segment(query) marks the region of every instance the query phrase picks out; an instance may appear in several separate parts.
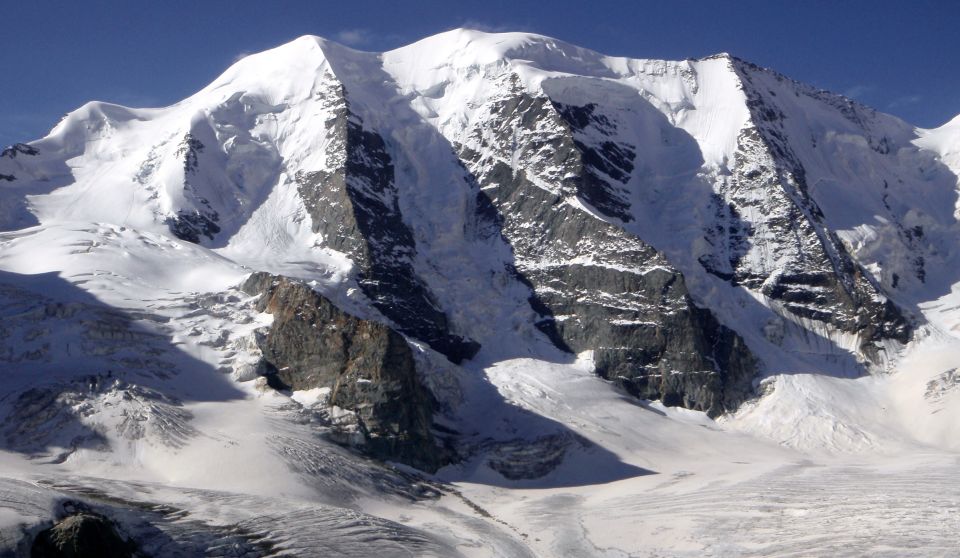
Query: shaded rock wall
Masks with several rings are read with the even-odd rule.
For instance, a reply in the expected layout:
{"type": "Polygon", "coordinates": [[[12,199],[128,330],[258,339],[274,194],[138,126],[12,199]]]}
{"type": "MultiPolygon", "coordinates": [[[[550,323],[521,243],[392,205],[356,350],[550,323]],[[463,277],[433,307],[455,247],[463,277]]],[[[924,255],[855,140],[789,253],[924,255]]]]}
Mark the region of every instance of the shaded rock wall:
{"type": "Polygon", "coordinates": [[[358,282],[375,307],[404,333],[424,342],[456,363],[473,356],[479,349],[478,343],[451,333],[447,316],[413,266],[417,251],[412,232],[404,222],[398,206],[394,164],[383,138],[375,131],[365,128],[359,117],[351,113],[343,85],[332,85],[322,95],[334,116],[325,123],[330,140],[327,149],[328,169],[297,172],[298,191],[312,219],[313,230],[322,234],[328,246],[349,255],[358,269],[358,282]]]}
{"type": "Polygon", "coordinates": [[[607,129],[614,125],[588,106],[561,105],[523,91],[515,79],[506,75],[501,94],[480,109],[487,115],[459,147],[459,156],[477,179],[491,207],[496,210],[503,237],[513,248],[517,273],[534,289],[531,305],[543,315],[540,327],[562,347],[575,351],[593,350],[598,374],[619,384],[637,396],[704,411],[714,416],[731,409],[750,396],[757,363],[737,333],[719,324],[709,311],[694,305],[681,274],[655,249],[615,223],[628,220],[625,186],[632,168],[633,147],[609,141],[591,147],[578,140],[577,128],[592,125],[607,129]]]}
{"type": "Polygon", "coordinates": [[[271,370],[275,387],[296,390],[330,388],[329,404],[357,413],[366,442],[365,449],[374,457],[402,462],[426,470],[435,470],[451,458],[445,450],[436,444],[431,429],[435,400],[418,378],[412,351],[403,336],[382,324],[357,318],[338,309],[328,300],[305,284],[282,277],[259,272],[251,275],[241,288],[245,293],[261,296],[255,308],[273,315],[274,323],[258,343],[271,370]]]}

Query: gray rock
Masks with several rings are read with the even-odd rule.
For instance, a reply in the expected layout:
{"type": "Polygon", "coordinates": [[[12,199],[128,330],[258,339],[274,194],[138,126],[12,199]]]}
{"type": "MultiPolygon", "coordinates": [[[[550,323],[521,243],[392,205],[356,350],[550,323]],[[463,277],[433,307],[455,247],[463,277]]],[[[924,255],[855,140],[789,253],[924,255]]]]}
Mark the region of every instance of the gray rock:
{"type": "Polygon", "coordinates": [[[184,189],[186,197],[192,200],[199,209],[191,210],[180,210],[175,217],[168,219],[167,224],[174,235],[182,240],[200,244],[201,236],[212,240],[221,229],[218,223],[220,219],[218,212],[211,207],[209,200],[194,194],[190,179],[197,171],[199,167],[199,154],[205,150],[205,145],[190,133],[186,133],[175,154],[183,160],[184,174],[184,189]]]}
{"type": "MultiPolygon", "coordinates": [[[[784,125],[785,114],[778,108],[776,98],[765,94],[754,83],[754,74],[768,71],[731,57],[728,62],[741,80],[753,126],[742,129],[729,183],[720,188],[721,198],[734,214],[744,212],[747,207],[766,217],[748,229],[732,227],[725,230],[726,262],[701,260],[708,271],[762,293],[779,303],[782,310],[795,316],[825,323],[831,328],[860,335],[859,353],[875,364],[881,363],[881,340],[892,339],[904,344],[911,338],[912,326],[901,310],[885,296],[882,290],[854,260],[841,240],[825,225],[823,212],[809,193],[804,166],[789,143],[784,125]],[[785,264],[771,270],[744,258],[748,246],[757,251],[776,255],[785,264]]],[[[796,84],[798,91],[834,106],[855,123],[861,122],[849,100],[841,103],[837,97],[796,84]]],[[[922,258],[917,263],[917,272],[922,281],[924,272],[922,258]]],[[[886,142],[878,142],[876,149],[882,150],[886,142]]],[[[787,78],[774,74],[781,82],[787,78]]]]}
{"type": "Polygon", "coordinates": [[[90,557],[107,558],[125,558],[134,556],[135,545],[121,536],[111,521],[105,517],[91,512],[81,512],[65,518],[50,528],[39,533],[32,546],[30,554],[31,558],[86,558],[90,557]]]}
{"type": "Polygon", "coordinates": [[[413,264],[417,251],[412,232],[404,222],[399,208],[393,161],[381,135],[365,127],[361,119],[350,111],[347,95],[342,85],[331,85],[320,96],[336,115],[326,123],[330,140],[326,159],[334,170],[301,171],[296,174],[299,193],[311,217],[313,230],[322,234],[328,246],[349,255],[359,270],[357,278],[361,288],[381,313],[395,323],[400,331],[424,342],[456,363],[475,355],[480,347],[476,342],[451,333],[447,317],[424,282],[418,275],[413,264]]]}
{"type": "Polygon", "coordinates": [[[623,187],[632,169],[633,147],[608,141],[592,148],[578,140],[578,130],[588,125],[609,130],[613,125],[590,105],[582,107],[563,105],[526,93],[512,75],[503,77],[502,93],[483,108],[491,117],[471,133],[469,145],[459,146],[459,155],[478,181],[488,201],[479,205],[500,228],[500,232],[513,249],[517,276],[532,287],[531,306],[543,316],[538,325],[561,348],[578,352],[593,349],[597,372],[637,396],[704,411],[714,416],[733,408],[750,396],[757,363],[738,334],[719,324],[708,310],[697,307],[689,296],[683,277],[657,250],[615,223],[626,221],[629,206],[623,187]],[[600,219],[579,207],[585,203],[610,219],[600,219]],[[520,161],[517,169],[510,161],[520,161]]]}
{"type": "Polygon", "coordinates": [[[263,357],[274,372],[269,376],[274,386],[282,389],[303,390],[315,388],[330,388],[329,404],[356,412],[365,439],[364,450],[374,457],[401,462],[424,470],[433,471],[451,460],[451,453],[437,444],[431,429],[435,400],[419,380],[412,351],[404,337],[383,324],[358,318],[341,311],[328,300],[305,284],[282,277],[259,272],[250,276],[241,287],[245,293],[262,296],[257,303],[257,310],[273,314],[273,324],[259,342],[263,357]]]}
{"type": "Polygon", "coordinates": [[[39,152],[35,147],[22,143],[17,143],[7,147],[0,151],[0,157],[4,157],[13,159],[20,155],[33,156],[38,154],[39,152]]]}

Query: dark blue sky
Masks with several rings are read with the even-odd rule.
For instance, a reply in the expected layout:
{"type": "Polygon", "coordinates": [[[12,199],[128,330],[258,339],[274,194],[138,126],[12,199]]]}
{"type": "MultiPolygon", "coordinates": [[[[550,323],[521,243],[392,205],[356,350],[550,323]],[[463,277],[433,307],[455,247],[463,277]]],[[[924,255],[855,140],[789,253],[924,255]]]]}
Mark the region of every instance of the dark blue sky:
{"type": "Polygon", "coordinates": [[[921,126],[938,126],[960,112],[960,32],[960,2],[949,1],[686,1],[554,1],[488,0],[472,2],[429,0],[414,2],[362,0],[324,1],[107,0],[0,0],[0,145],[43,137],[62,115],[89,100],[103,100],[133,106],[162,106],[176,101],[205,86],[242,54],[263,50],[305,34],[321,35],[366,50],[390,49],[454,27],[538,32],[609,54],[648,58],[684,59],[726,51],[802,81],[845,94],[921,126]]]}

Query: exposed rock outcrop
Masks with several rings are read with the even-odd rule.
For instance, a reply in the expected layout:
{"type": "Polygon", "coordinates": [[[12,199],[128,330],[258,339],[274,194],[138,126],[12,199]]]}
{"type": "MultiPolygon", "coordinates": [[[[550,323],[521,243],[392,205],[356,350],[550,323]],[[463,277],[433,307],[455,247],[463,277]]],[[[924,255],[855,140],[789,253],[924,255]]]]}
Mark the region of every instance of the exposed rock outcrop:
{"type": "MultiPolygon", "coordinates": [[[[764,70],[738,59],[731,58],[728,63],[742,83],[751,124],[741,130],[730,176],[719,188],[723,200],[739,215],[749,216],[750,229],[731,228],[728,232],[729,261],[721,266],[703,262],[708,271],[762,293],[774,301],[774,307],[792,317],[824,323],[826,327],[859,336],[859,353],[874,365],[882,363],[882,341],[888,339],[906,343],[912,332],[912,327],[899,308],[891,302],[855,261],[835,232],[826,227],[822,210],[810,194],[805,167],[789,141],[785,125],[786,114],[778,107],[775,94],[762,92],[754,76],[764,70]]],[[[850,106],[841,106],[841,112],[848,118],[857,118],[850,106]]],[[[819,100],[831,100],[819,94],[819,100]]]]}
{"type": "Polygon", "coordinates": [[[183,184],[184,196],[192,200],[197,209],[191,211],[185,210],[180,210],[175,217],[171,217],[168,222],[171,232],[180,239],[199,244],[202,236],[212,240],[221,229],[219,225],[220,216],[217,211],[212,208],[209,201],[193,192],[193,186],[191,182],[191,176],[197,173],[199,166],[199,154],[203,152],[205,148],[204,144],[190,133],[186,133],[176,152],[176,156],[183,161],[184,180],[183,184]]]}
{"type": "Polygon", "coordinates": [[[402,462],[431,472],[450,460],[449,452],[437,444],[431,430],[435,403],[432,395],[419,381],[412,351],[404,337],[383,324],[358,318],[341,311],[327,299],[305,284],[283,277],[260,272],[250,276],[241,287],[245,293],[260,296],[256,309],[273,315],[273,324],[259,342],[265,360],[269,366],[272,384],[279,388],[296,390],[330,388],[329,404],[355,413],[365,440],[363,449],[374,457],[402,462]]]}
{"type": "Polygon", "coordinates": [[[326,124],[331,140],[327,149],[328,169],[296,174],[298,190],[311,217],[313,230],[322,233],[328,246],[349,255],[359,270],[358,282],[375,307],[404,333],[425,342],[457,364],[475,355],[480,347],[476,342],[451,333],[447,317],[434,298],[425,282],[418,275],[413,264],[417,251],[412,232],[403,221],[398,202],[394,165],[383,139],[378,133],[366,128],[358,116],[350,112],[346,93],[342,85],[331,85],[322,96],[334,115],[326,124]]]}
{"type": "Polygon", "coordinates": [[[0,157],[15,158],[19,155],[35,156],[40,152],[35,147],[22,143],[17,143],[7,147],[0,151],[0,157]]]}
{"type": "Polygon", "coordinates": [[[629,206],[623,187],[632,168],[633,147],[608,141],[592,147],[578,140],[578,129],[591,125],[606,129],[614,125],[594,111],[595,107],[563,105],[528,94],[509,73],[503,79],[503,93],[482,108],[487,117],[469,134],[467,144],[460,146],[460,156],[477,178],[489,206],[495,213],[503,236],[513,248],[517,273],[533,287],[532,306],[544,316],[538,325],[560,346],[577,352],[593,350],[597,372],[638,396],[717,414],[733,409],[750,395],[757,365],[739,335],[718,323],[708,310],[697,307],[689,296],[683,277],[659,252],[615,223],[626,220],[629,206]]]}
{"type": "Polygon", "coordinates": [[[31,558],[126,558],[134,556],[135,545],[121,536],[111,521],[105,517],[91,512],[81,512],[63,519],[52,527],[39,533],[34,541],[30,553],[31,558]]]}

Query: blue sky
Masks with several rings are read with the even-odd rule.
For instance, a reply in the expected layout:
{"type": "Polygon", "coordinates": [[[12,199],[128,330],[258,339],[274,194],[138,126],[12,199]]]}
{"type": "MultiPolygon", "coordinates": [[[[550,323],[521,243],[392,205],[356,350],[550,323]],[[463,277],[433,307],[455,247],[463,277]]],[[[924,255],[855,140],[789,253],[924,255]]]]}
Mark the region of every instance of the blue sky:
{"type": "Polygon", "coordinates": [[[40,138],[67,112],[92,99],[134,106],[161,106],[175,102],[206,85],[242,54],[263,50],[305,34],[320,35],[365,50],[387,50],[448,29],[463,26],[493,31],[514,30],[538,32],[609,54],[646,58],[685,59],[725,51],[817,86],[836,91],[922,126],[938,126],[960,112],[960,32],[960,2],[952,1],[715,1],[533,1],[505,0],[470,2],[428,0],[416,2],[359,0],[332,2],[297,0],[218,1],[74,0],[0,0],[0,145],[40,138]]]}

